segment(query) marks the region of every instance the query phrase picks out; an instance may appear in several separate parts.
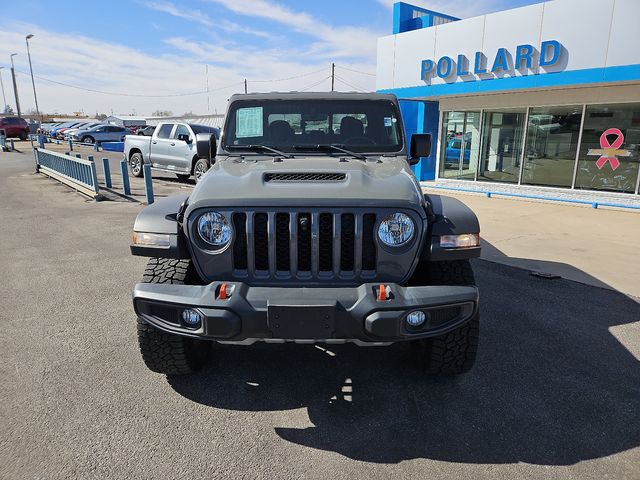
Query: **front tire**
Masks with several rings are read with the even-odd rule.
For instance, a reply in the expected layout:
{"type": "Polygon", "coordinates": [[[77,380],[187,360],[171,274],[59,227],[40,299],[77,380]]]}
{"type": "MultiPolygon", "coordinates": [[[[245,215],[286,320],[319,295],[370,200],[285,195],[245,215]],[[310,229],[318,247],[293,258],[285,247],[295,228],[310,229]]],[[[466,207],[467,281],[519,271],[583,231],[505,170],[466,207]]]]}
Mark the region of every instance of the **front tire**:
{"type": "Polygon", "coordinates": [[[130,169],[132,174],[136,177],[143,177],[143,158],[141,153],[134,153],[130,158],[129,163],[130,169]]]}
{"type": "Polygon", "coordinates": [[[195,163],[193,171],[194,178],[197,184],[204,175],[210,168],[210,164],[207,159],[201,158],[195,163]]]}
{"type": "MultiPolygon", "coordinates": [[[[479,315],[477,312],[472,319],[460,327],[445,334],[430,338],[411,341],[412,354],[416,365],[427,373],[440,376],[451,376],[467,373],[474,365],[479,342],[479,315]]],[[[459,260],[444,262],[431,262],[421,265],[425,270],[427,285],[443,285],[468,286],[475,285],[475,279],[471,265],[468,260],[459,260]]]]}
{"type": "Polygon", "coordinates": [[[94,138],[90,136],[85,136],[81,138],[81,142],[84,143],[94,144],[95,142],[94,138]]]}
{"type": "MultiPolygon", "coordinates": [[[[139,345],[143,361],[149,369],[155,372],[167,375],[183,375],[192,373],[200,369],[206,362],[209,356],[210,346],[206,341],[188,338],[164,332],[147,323],[143,319],[137,318],[137,332],[139,345]]],[[[143,282],[148,283],[177,284],[199,284],[199,279],[190,260],[181,260],[154,258],[150,258],[143,277],[143,282]]]]}

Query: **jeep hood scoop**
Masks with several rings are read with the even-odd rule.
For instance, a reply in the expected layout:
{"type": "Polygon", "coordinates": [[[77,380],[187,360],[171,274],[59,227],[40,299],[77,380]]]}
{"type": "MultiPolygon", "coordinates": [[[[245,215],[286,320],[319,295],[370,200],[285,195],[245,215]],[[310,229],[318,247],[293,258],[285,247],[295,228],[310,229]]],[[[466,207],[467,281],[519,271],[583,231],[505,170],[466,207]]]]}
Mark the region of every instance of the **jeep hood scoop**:
{"type": "Polygon", "coordinates": [[[279,161],[246,159],[240,162],[237,157],[230,157],[216,162],[195,188],[189,200],[189,209],[211,206],[293,207],[298,206],[384,206],[419,207],[423,202],[423,194],[406,161],[399,157],[382,157],[363,161],[354,159],[342,160],[338,157],[311,156],[286,159],[279,161]]]}

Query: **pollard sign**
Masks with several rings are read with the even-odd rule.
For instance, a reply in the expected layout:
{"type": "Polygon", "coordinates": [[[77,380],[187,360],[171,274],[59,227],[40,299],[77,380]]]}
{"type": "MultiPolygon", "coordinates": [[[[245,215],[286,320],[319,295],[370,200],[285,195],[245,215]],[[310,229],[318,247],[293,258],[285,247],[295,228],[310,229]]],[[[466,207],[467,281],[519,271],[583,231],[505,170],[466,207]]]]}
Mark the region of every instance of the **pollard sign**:
{"type": "Polygon", "coordinates": [[[560,60],[563,47],[557,40],[548,40],[541,43],[539,50],[529,44],[517,45],[514,56],[507,48],[499,48],[490,63],[482,51],[476,52],[473,61],[473,69],[468,58],[463,54],[458,55],[456,60],[448,56],[443,56],[436,62],[430,59],[421,61],[421,79],[429,83],[434,76],[450,81],[455,81],[459,76],[463,81],[494,78],[494,74],[498,76],[504,73],[525,69],[534,70],[538,67],[549,67],[557,64],[560,60]]]}

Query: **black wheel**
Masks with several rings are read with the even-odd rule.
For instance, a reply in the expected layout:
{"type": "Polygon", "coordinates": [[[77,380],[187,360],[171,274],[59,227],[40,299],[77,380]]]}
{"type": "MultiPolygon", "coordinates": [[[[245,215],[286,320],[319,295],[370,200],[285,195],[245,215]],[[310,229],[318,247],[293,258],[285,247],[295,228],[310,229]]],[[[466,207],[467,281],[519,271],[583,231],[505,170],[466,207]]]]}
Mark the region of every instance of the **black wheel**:
{"type": "Polygon", "coordinates": [[[21,134],[20,132],[19,139],[23,141],[27,139],[28,138],[28,134],[24,132],[22,132],[21,134]]]}
{"type": "MultiPolygon", "coordinates": [[[[191,373],[198,370],[206,363],[210,349],[210,342],[170,334],[157,329],[140,318],[137,318],[137,332],[140,349],[144,362],[149,369],[155,372],[168,375],[182,375],[191,373]]],[[[150,258],[143,277],[143,282],[148,283],[179,284],[194,284],[201,283],[190,260],[181,260],[154,258],[150,258]]]]}
{"type": "Polygon", "coordinates": [[[199,159],[195,164],[193,169],[195,182],[198,183],[204,175],[210,168],[210,162],[206,159],[199,159]]]}
{"type": "Polygon", "coordinates": [[[192,176],[188,174],[176,174],[176,176],[180,181],[185,182],[192,176]]]}
{"type": "Polygon", "coordinates": [[[129,164],[131,172],[135,177],[143,177],[143,158],[141,153],[134,153],[129,160],[129,164]]]}
{"type": "MultiPolygon", "coordinates": [[[[462,326],[448,333],[432,338],[411,341],[412,354],[417,366],[430,374],[445,376],[458,375],[468,372],[474,366],[479,340],[479,315],[477,312],[474,317],[462,326]]],[[[475,285],[475,278],[469,260],[459,260],[446,262],[429,262],[421,264],[427,285],[475,285]]]]}
{"type": "Polygon", "coordinates": [[[92,144],[96,141],[94,139],[92,136],[86,135],[81,138],[81,142],[83,143],[87,143],[92,144]]]}

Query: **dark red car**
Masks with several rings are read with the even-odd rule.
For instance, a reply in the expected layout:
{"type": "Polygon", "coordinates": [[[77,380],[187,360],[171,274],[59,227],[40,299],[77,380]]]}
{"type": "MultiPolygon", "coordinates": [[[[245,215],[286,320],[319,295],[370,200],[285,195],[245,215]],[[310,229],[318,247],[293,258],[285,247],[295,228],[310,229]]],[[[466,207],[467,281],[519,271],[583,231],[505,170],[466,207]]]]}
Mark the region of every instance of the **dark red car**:
{"type": "Polygon", "coordinates": [[[17,117],[0,117],[0,130],[4,130],[6,138],[15,137],[19,138],[22,140],[26,140],[30,132],[29,126],[25,120],[21,118],[17,117]]]}

